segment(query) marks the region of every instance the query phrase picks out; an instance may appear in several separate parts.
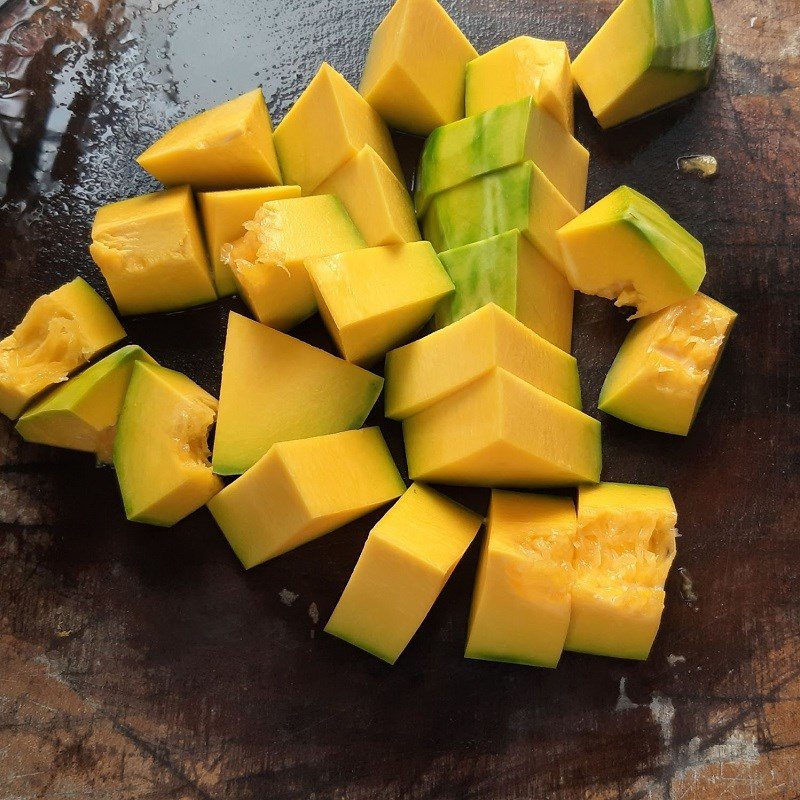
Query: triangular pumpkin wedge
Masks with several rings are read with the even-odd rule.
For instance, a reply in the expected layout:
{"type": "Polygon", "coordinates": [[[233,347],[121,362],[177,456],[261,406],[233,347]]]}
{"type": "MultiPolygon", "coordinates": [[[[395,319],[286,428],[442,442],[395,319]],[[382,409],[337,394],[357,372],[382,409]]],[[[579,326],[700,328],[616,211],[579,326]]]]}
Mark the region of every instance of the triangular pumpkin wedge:
{"type": "Polygon", "coordinates": [[[235,313],[230,313],[223,364],[219,409],[212,462],[215,473],[225,475],[241,474],[258,461],[275,443],[324,435],[360,427],[374,405],[383,388],[382,378],[313,346],[235,313]]]}
{"type": "Polygon", "coordinates": [[[195,189],[226,189],[256,187],[283,183],[272,136],[272,125],[262,90],[258,88],[179,123],[143,152],[136,160],[141,167],[167,186],[189,184],[195,189]]]}

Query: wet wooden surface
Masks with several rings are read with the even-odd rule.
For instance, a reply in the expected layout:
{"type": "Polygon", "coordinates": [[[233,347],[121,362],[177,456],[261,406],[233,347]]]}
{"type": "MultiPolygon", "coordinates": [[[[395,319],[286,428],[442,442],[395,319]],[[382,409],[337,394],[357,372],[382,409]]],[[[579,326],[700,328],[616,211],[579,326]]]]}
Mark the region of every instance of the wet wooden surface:
{"type": "MultiPolygon", "coordinates": [[[[112,471],[96,469],[90,458],[22,444],[0,423],[0,800],[99,800],[495,798],[781,799],[800,797],[799,417],[800,209],[800,8],[795,0],[719,0],[720,63],[711,89],[700,97],[620,130],[602,134],[579,100],[577,136],[591,149],[590,201],[624,181],[654,197],[705,242],[710,268],[705,290],[741,313],[732,341],[692,434],[685,440],[647,433],[604,418],[605,478],[668,485],[676,496],[682,537],[662,629],[649,662],[637,664],[567,654],[556,672],[466,661],[461,657],[477,551],[473,547],[415,640],[393,669],[321,633],[375,516],[245,574],[204,510],[168,532],[124,523],[112,471]],[[707,183],[676,173],[675,158],[688,153],[714,153],[720,162],[720,177],[707,183]]],[[[277,121],[325,57],[356,82],[371,31],[388,5],[382,0],[93,0],[7,0],[0,8],[0,328],[8,332],[32,299],[78,273],[104,289],[86,251],[90,221],[98,204],[153,188],[132,158],[172,122],[261,82],[277,121]]],[[[574,56],[613,7],[607,0],[452,0],[446,4],[480,51],[520,32],[568,40],[574,56]]],[[[184,370],[210,390],[218,390],[225,315],[235,300],[185,313],[127,321],[130,337],[167,365],[184,370]]],[[[627,323],[603,300],[578,301],[576,344],[589,411],[627,323]]],[[[485,492],[461,492],[460,497],[478,510],[486,506],[485,492]]],[[[412,166],[419,143],[398,140],[407,166],[412,166]]],[[[317,323],[310,323],[299,334],[329,346],[317,323]]],[[[397,426],[383,424],[397,457],[403,459],[397,426]]]]}

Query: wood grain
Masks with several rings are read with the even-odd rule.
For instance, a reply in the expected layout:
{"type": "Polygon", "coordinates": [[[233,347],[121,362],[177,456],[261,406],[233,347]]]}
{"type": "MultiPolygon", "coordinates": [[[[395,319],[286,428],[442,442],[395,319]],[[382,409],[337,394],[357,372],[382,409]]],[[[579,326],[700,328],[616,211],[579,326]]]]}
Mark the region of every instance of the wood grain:
{"type": "MultiPolygon", "coordinates": [[[[578,100],[577,135],[591,149],[590,201],[624,181],[648,193],[703,240],[710,265],[706,291],[741,313],[737,328],[695,428],[686,440],[644,432],[604,417],[605,478],[670,485],[677,501],[681,534],[662,631],[645,665],[567,654],[556,672],[465,661],[461,656],[477,550],[471,549],[413,643],[393,670],[321,632],[376,515],[245,574],[205,511],[167,532],[124,523],[113,474],[85,457],[22,444],[0,423],[0,800],[245,800],[531,799],[784,800],[800,797],[799,442],[800,262],[800,17],[796,0],[718,0],[719,66],[709,92],[649,118],[603,134],[578,100]],[[706,183],[675,171],[677,156],[711,152],[720,162],[719,177],[706,183]],[[298,595],[290,606],[280,599],[284,588],[298,595]]],[[[278,120],[325,57],[356,82],[371,32],[386,9],[384,0],[230,0],[220,3],[185,0],[6,0],[0,10],[0,331],[9,331],[34,297],[78,273],[105,291],[85,249],[95,207],[154,187],[132,159],[173,121],[261,82],[278,120]]],[[[604,0],[453,0],[445,4],[481,51],[520,32],[567,40],[574,55],[614,6],[604,0]]],[[[167,365],[187,372],[212,392],[218,389],[225,316],[238,300],[188,312],[126,321],[130,337],[167,365]]],[[[627,324],[602,300],[579,299],[575,350],[590,411],[627,324]]],[[[399,428],[376,415],[399,461],[403,463],[399,428]]],[[[420,142],[398,136],[405,166],[412,170],[420,142]]],[[[303,338],[331,347],[317,322],[300,328],[303,338]]],[[[475,509],[485,508],[486,492],[455,493],[475,509]]]]}

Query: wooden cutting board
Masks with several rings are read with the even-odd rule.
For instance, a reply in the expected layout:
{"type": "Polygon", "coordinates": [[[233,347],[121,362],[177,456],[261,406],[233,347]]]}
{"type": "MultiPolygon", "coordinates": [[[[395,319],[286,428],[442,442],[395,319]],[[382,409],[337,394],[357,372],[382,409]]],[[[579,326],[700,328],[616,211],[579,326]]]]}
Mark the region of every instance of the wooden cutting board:
{"type": "MultiPolygon", "coordinates": [[[[741,315],[698,422],[687,440],[654,434],[604,418],[605,479],[669,485],[678,504],[681,537],[663,625],[649,662],[640,664],[566,654],[557,672],[465,661],[462,652],[477,551],[472,549],[395,669],[321,633],[376,515],[245,574],[205,511],[166,531],[125,523],[113,474],[84,456],[25,445],[0,423],[0,799],[91,800],[303,800],[671,798],[788,800],[800,796],[800,542],[798,389],[800,342],[800,48],[797,0],[718,0],[719,67],[709,92],[647,119],[604,134],[578,99],[577,136],[592,150],[589,201],[626,182],[653,197],[705,242],[709,269],[705,290],[741,315]],[[675,158],[697,152],[718,157],[720,176],[707,182],[678,173],[675,158]]],[[[0,331],[8,332],[35,297],[79,273],[105,292],[86,250],[91,219],[97,205],[155,187],[132,159],[172,122],[261,83],[277,121],[325,58],[357,83],[371,32],[389,5],[383,0],[5,0],[0,12],[0,331]]],[[[614,7],[607,0],[451,0],[445,4],[481,52],[518,33],[566,39],[575,55],[614,7]]],[[[130,337],[168,366],[185,371],[211,391],[218,391],[225,319],[235,299],[183,313],[126,321],[130,337]]],[[[589,413],[628,324],[605,300],[578,298],[575,347],[589,413]]],[[[400,430],[375,413],[369,422],[382,424],[402,464],[400,430]]],[[[420,142],[397,137],[410,177],[420,142]]],[[[479,511],[486,508],[487,492],[457,491],[452,494],[479,511]]],[[[331,346],[316,320],[297,331],[315,344],[331,346]]]]}

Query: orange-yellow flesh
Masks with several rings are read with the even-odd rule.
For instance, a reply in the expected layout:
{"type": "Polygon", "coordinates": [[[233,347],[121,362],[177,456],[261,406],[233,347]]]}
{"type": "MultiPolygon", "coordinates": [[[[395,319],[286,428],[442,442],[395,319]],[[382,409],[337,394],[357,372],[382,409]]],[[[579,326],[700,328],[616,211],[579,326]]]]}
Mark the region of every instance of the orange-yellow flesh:
{"type": "Polygon", "coordinates": [[[226,475],[241,474],[251,467],[276,443],[324,435],[361,426],[378,398],[383,384],[382,378],[306,343],[235,313],[230,313],[223,362],[219,415],[215,435],[213,465],[216,473],[226,475]]]}
{"type": "Polygon", "coordinates": [[[11,334],[0,341],[0,412],[13,419],[17,417],[29,401],[49,386],[66,380],[71,373],[88,362],[96,354],[126,336],[124,330],[105,303],[86,282],[79,278],[35,300],[20,323],[11,334]]]}
{"type": "Polygon", "coordinates": [[[572,73],[576,83],[587,99],[593,113],[603,125],[614,124],[612,108],[630,86],[647,71],[651,61],[653,43],[652,34],[648,34],[652,27],[651,3],[638,0],[628,0],[619,5],[600,29],[577,56],[572,65],[572,73]]]}
{"type": "Polygon", "coordinates": [[[566,486],[598,482],[601,462],[599,422],[500,368],[494,368],[489,373],[426,409],[404,420],[403,427],[409,473],[412,479],[459,485],[532,488],[547,486],[566,486]]]}
{"type": "Polygon", "coordinates": [[[636,306],[636,312],[631,318],[644,317],[670,305],[688,300],[699,288],[706,274],[705,256],[702,244],[656,203],[630,187],[620,186],[602,198],[585,211],[562,226],[556,234],[562,252],[564,272],[574,289],[613,300],[617,306],[636,306]]]}
{"type": "Polygon", "coordinates": [[[385,409],[388,418],[404,419],[426,409],[498,367],[502,368],[569,405],[580,408],[581,402],[577,364],[574,358],[540,337],[498,306],[490,303],[442,329],[387,354],[385,365],[386,389],[385,409]]]}
{"type": "Polygon", "coordinates": [[[453,291],[453,285],[429,242],[414,242],[357,250],[328,257],[306,260],[306,264],[324,321],[346,359],[359,364],[369,363],[384,355],[389,349],[406,340],[431,317],[438,302],[453,291]]]}
{"type": "Polygon", "coordinates": [[[496,47],[468,64],[466,74],[466,115],[471,116],[493,107],[532,95],[539,105],[550,113],[571,134],[574,127],[573,86],[568,49],[564,42],[543,40],[527,36],[520,36],[496,47]]]}
{"type": "Polygon", "coordinates": [[[254,218],[262,204],[271,200],[300,197],[300,188],[296,186],[271,186],[257,188],[222,191],[200,192],[197,196],[217,292],[220,297],[227,296],[236,292],[236,285],[233,275],[223,257],[223,246],[245,234],[244,224],[254,218]]]}
{"type": "Polygon", "coordinates": [[[675,0],[671,2],[655,2],[651,0],[623,0],[584,48],[572,64],[572,73],[578,87],[583,93],[600,125],[605,128],[617,125],[679,99],[707,85],[713,64],[717,37],[711,0],[675,0]]]}
{"type": "Polygon", "coordinates": [[[230,484],[209,503],[209,508],[244,567],[249,568],[329,532],[401,495],[405,487],[378,428],[367,428],[277,444],[241,477],[230,484]]]}
{"type": "Polygon", "coordinates": [[[139,361],[134,365],[129,385],[118,421],[113,453],[113,459],[128,520],[169,527],[204,504],[223,487],[222,480],[213,475],[209,461],[208,434],[216,416],[217,400],[185,376],[155,364],[139,361]]]}
{"type": "Polygon", "coordinates": [[[569,624],[571,597],[573,546],[576,530],[576,513],[571,499],[531,494],[497,491],[492,493],[487,529],[473,599],[466,651],[466,657],[555,667],[560,657],[569,624]]]}
{"type": "Polygon", "coordinates": [[[354,571],[326,627],[326,631],[392,664],[396,661],[426,616],[458,562],[475,536],[482,522],[480,517],[425,486],[414,483],[371,531],[354,571]]]}
{"type": "Polygon", "coordinates": [[[282,180],[273,141],[271,119],[260,88],[183,121],[166,133],[137,158],[139,165],[168,187],[187,183],[196,189],[230,189],[280,184],[282,180]]]}
{"type": "Polygon", "coordinates": [[[259,208],[253,220],[245,223],[245,235],[223,247],[223,259],[231,269],[240,294],[258,320],[277,329],[286,330],[303,321],[316,311],[317,305],[312,285],[304,264],[305,259],[364,248],[364,241],[340,201],[331,194],[267,202],[259,208]]]}
{"type": "Polygon", "coordinates": [[[516,317],[529,328],[567,353],[571,352],[574,299],[574,292],[562,272],[547,259],[523,236],[519,236],[519,248],[516,317]]]}
{"type": "Polygon", "coordinates": [[[345,78],[328,64],[324,62],[313,79],[275,130],[274,140],[285,182],[299,185],[304,195],[313,193],[323,181],[359,152],[364,145],[370,145],[400,181],[404,180],[403,173],[388,130],[379,115],[345,78]]]}
{"type": "Polygon", "coordinates": [[[137,197],[106,205],[98,210],[92,228],[91,255],[107,282],[118,308],[123,315],[175,310],[213,301],[217,297],[191,192],[187,186],[137,197]]]}
{"type": "Polygon", "coordinates": [[[578,495],[578,529],[575,545],[572,615],[564,649],[627,658],[646,659],[658,629],[664,602],[664,582],[675,556],[677,512],[668,489],[657,487],[603,483],[593,487],[580,487],[578,495]]]}
{"type": "Polygon", "coordinates": [[[365,145],[358,153],[319,185],[315,191],[316,194],[330,194],[339,198],[369,247],[417,241],[421,238],[411,199],[405,186],[380,157],[371,146],[365,145]]]}
{"type": "Polygon", "coordinates": [[[476,51],[439,3],[434,0],[397,0],[374,33],[367,57],[359,91],[392,127],[424,136],[434,129],[464,116],[464,71],[468,62],[477,57],[476,51]]]}
{"type": "Polygon", "coordinates": [[[636,323],[626,338],[605,381],[600,397],[599,409],[644,428],[680,435],[687,435],[696,416],[736,317],[735,312],[702,293],[697,293],[686,302],[671,306],[636,323]]]}

